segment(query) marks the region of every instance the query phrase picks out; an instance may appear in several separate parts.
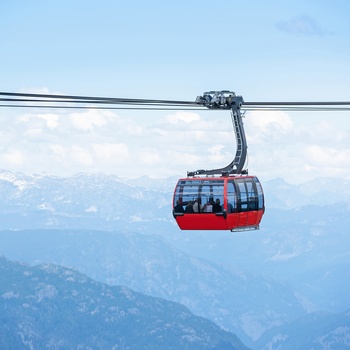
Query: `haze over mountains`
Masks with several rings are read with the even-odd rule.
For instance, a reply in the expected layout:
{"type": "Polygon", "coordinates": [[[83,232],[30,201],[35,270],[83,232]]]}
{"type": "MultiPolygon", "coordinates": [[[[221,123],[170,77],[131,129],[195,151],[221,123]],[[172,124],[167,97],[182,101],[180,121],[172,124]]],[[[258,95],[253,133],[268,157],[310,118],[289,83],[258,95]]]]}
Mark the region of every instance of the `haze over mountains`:
{"type": "Polygon", "coordinates": [[[326,349],[326,344],[333,344],[332,349],[343,349],[349,347],[350,325],[349,317],[350,301],[348,297],[350,290],[349,259],[350,189],[349,181],[329,178],[321,178],[302,185],[291,185],[279,179],[263,183],[267,208],[260,231],[235,233],[226,232],[180,231],[175,224],[171,214],[171,201],[175,178],[159,181],[146,178],[123,180],[115,176],[79,174],[71,178],[62,178],[40,175],[15,174],[4,170],[0,172],[1,219],[0,224],[0,254],[9,259],[33,264],[52,263],[73,268],[95,280],[113,286],[125,286],[137,292],[181,303],[196,315],[205,317],[238,336],[245,344],[254,349],[278,349],[307,348],[312,343],[315,349],[326,349]],[[311,332],[308,339],[302,336],[298,320],[303,320],[311,332]]]}

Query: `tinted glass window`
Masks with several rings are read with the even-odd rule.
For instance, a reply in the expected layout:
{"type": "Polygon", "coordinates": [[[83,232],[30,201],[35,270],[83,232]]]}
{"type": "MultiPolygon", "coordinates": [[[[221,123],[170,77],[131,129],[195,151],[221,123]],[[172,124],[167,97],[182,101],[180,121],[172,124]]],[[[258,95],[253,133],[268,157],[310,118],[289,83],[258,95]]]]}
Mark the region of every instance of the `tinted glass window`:
{"type": "Polygon", "coordinates": [[[237,210],[237,199],[236,192],[233,180],[227,183],[227,212],[229,213],[236,212],[237,210]]]}
{"type": "Polygon", "coordinates": [[[259,210],[258,209],[258,198],[256,190],[255,184],[253,181],[253,179],[246,179],[245,181],[247,189],[248,199],[248,210],[253,211],[259,210]]]}
{"type": "Polygon", "coordinates": [[[238,186],[238,211],[247,211],[248,209],[248,195],[247,190],[244,179],[237,179],[236,182],[238,186]]]}
{"type": "Polygon", "coordinates": [[[216,180],[194,179],[190,179],[188,180],[184,180],[179,182],[175,190],[174,203],[174,207],[177,200],[179,199],[184,206],[188,205],[191,201],[192,205],[199,198],[200,205],[203,206],[209,203],[214,200],[219,199],[222,204],[224,198],[223,194],[224,186],[224,180],[216,180]]]}
{"type": "Polygon", "coordinates": [[[264,208],[264,200],[262,187],[258,179],[259,178],[254,178],[256,187],[257,188],[258,204],[258,209],[261,210],[264,208]]]}

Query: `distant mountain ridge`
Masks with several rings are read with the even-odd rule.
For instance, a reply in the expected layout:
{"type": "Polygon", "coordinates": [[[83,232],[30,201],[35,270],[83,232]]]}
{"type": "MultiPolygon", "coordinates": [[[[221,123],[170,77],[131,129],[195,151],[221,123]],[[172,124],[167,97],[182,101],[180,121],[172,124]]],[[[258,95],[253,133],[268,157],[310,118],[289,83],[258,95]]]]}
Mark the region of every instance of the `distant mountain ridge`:
{"type": "Polygon", "coordinates": [[[288,184],[287,182],[280,178],[273,179],[263,184],[268,208],[289,209],[296,209],[305,206],[315,205],[320,206],[332,205],[338,203],[345,203],[350,209],[350,180],[327,177],[319,177],[301,184],[297,185],[288,184]]]}
{"type": "Polygon", "coordinates": [[[166,349],[213,350],[248,350],[234,334],[224,331],[208,320],[193,315],[182,305],[142,295],[124,287],[112,287],[96,282],[73,270],[53,265],[44,265],[33,267],[15,263],[0,257],[0,313],[2,321],[0,325],[0,349],[136,349],[162,350],[166,349]]]}
{"type": "MultiPolygon", "coordinates": [[[[139,229],[140,223],[158,222],[173,222],[171,211],[173,191],[178,177],[173,177],[166,179],[151,179],[145,176],[133,179],[121,179],[114,175],[80,173],[66,178],[43,174],[29,175],[0,170],[0,209],[3,214],[0,223],[0,229],[57,228],[77,228],[112,229],[126,227],[131,224],[139,229]],[[82,221],[76,221],[83,218],[87,221],[85,228],[82,221]],[[28,215],[32,216],[31,220],[27,220],[28,215]]],[[[319,178],[300,185],[290,185],[280,178],[263,183],[266,200],[266,208],[291,209],[311,205],[330,205],[343,202],[350,208],[350,181],[328,178],[319,178]]]]}
{"type": "Polygon", "coordinates": [[[20,173],[16,174],[1,169],[0,174],[0,206],[1,212],[0,229],[54,228],[81,228],[112,229],[126,227],[135,223],[139,226],[143,222],[171,220],[171,191],[166,192],[155,188],[140,187],[128,183],[113,175],[95,174],[79,174],[66,178],[40,174],[28,176],[20,173]]]}

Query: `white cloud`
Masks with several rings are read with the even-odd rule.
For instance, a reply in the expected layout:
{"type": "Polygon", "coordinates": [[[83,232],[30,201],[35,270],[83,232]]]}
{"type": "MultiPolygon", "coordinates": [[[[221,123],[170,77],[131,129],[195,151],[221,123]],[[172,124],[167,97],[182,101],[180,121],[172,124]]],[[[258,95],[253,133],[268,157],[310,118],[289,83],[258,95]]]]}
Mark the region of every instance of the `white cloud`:
{"type": "Polygon", "coordinates": [[[109,162],[122,163],[128,160],[129,158],[129,152],[128,147],[126,144],[122,143],[104,143],[102,144],[93,144],[93,149],[98,160],[108,161],[109,162]]]}
{"type": "Polygon", "coordinates": [[[191,153],[180,152],[174,151],[170,151],[170,156],[164,158],[165,162],[169,162],[174,165],[181,165],[186,166],[190,165],[192,166],[197,163],[200,158],[198,155],[191,153]]]}
{"type": "MultiPolygon", "coordinates": [[[[225,149],[225,146],[221,144],[215,144],[215,145],[208,147],[208,160],[214,164],[220,162],[224,163],[227,159],[227,153],[226,155],[222,153],[225,149]]],[[[222,164],[223,166],[225,165],[223,164],[222,164]]]]}
{"type": "Polygon", "coordinates": [[[128,124],[126,129],[127,133],[128,134],[134,136],[139,136],[143,134],[143,132],[144,132],[142,127],[134,124],[135,123],[126,123],[128,124]]]}
{"type": "Polygon", "coordinates": [[[50,148],[52,152],[56,155],[61,156],[59,157],[64,157],[66,155],[66,151],[64,147],[60,145],[56,144],[53,144],[49,146],[49,150],[50,148]]]}
{"type": "Polygon", "coordinates": [[[272,134],[265,138],[257,136],[258,142],[249,138],[248,143],[252,147],[248,147],[250,164],[249,168],[267,179],[277,177],[281,177],[293,183],[300,183],[321,176],[330,175],[345,178],[350,178],[350,141],[347,135],[349,134],[348,130],[343,129],[344,124],[338,122],[340,118],[329,120],[325,116],[318,114],[313,115],[305,114],[305,121],[301,117],[295,118],[299,123],[293,123],[293,127],[284,129],[285,133],[281,132],[280,137],[272,134]]]}
{"type": "Polygon", "coordinates": [[[103,126],[107,124],[107,121],[106,116],[111,114],[109,114],[96,110],[88,110],[88,111],[81,113],[74,113],[69,116],[69,118],[73,126],[74,127],[79,130],[86,131],[90,131],[94,129],[95,127],[99,127],[103,126]]]}
{"type": "Polygon", "coordinates": [[[20,89],[20,92],[24,93],[41,94],[61,94],[58,92],[53,92],[48,89],[50,88],[44,87],[39,88],[37,87],[32,87],[30,88],[20,89]]]}
{"type": "Polygon", "coordinates": [[[41,133],[42,135],[43,130],[40,128],[32,128],[28,129],[23,132],[24,136],[31,138],[37,138],[41,133]]]}
{"type": "Polygon", "coordinates": [[[83,211],[90,213],[98,212],[98,208],[94,205],[91,206],[83,211]]]}
{"type": "Polygon", "coordinates": [[[38,117],[46,121],[46,124],[49,129],[53,129],[57,128],[57,127],[59,123],[59,119],[58,115],[52,114],[45,114],[43,115],[38,115],[38,117]]]}
{"type": "MultiPolygon", "coordinates": [[[[187,171],[202,169],[211,169],[224,167],[232,161],[236,152],[236,143],[229,112],[220,112],[212,111],[199,113],[166,113],[162,116],[157,115],[157,119],[152,115],[146,118],[138,112],[121,112],[120,116],[111,111],[85,111],[77,113],[53,114],[50,124],[51,114],[21,114],[17,117],[2,119],[0,145],[3,149],[3,166],[12,170],[30,173],[47,171],[54,174],[66,176],[79,172],[96,172],[113,173],[126,178],[131,174],[148,175],[153,177],[183,174],[187,171]]],[[[286,112],[249,112],[243,120],[248,143],[248,168],[250,173],[266,179],[280,176],[291,182],[297,182],[321,175],[335,168],[339,177],[349,177],[350,171],[350,144],[349,129],[334,118],[328,118],[324,115],[291,116],[286,112]]]]}
{"type": "Polygon", "coordinates": [[[350,168],[350,149],[343,149],[341,150],[329,147],[324,147],[317,145],[310,145],[305,148],[305,154],[308,160],[311,164],[316,165],[322,167],[338,167],[342,165],[345,165],[350,168]]]}
{"type": "Polygon", "coordinates": [[[289,115],[285,112],[269,111],[254,111],[248,113],[246,118],[244,120],[244,125],[247,139],[248,143],[256,144],[261,143],[266,143],[266,140],[282,140],[288,134],[287,136],[294,135],[294,127],[293,122],[289,115]]]}
{"type": "Polygon", "coordinates": [[[160,151],[152,150],[144,150],[140,152],[140,162],[146,165],[153,165],[157,164],[161,162],[161,158],[159,152],[160,151]]]}
{"type": "Polygon", "coordinates": [[[45,126],[50,129],[56,129],[59,124],[59,116],[56,114],[51,113],[49,114],[26,114],[22,116],[19,118],[20,122],[25,123],[30,125],[26,127],[30,127],[34,129],[37,128],[42,128],[45,126]],[[44,121],[44,123],[41,122],[44,121]]]}
{"type": "Polygon", "coordinates": [[[74,145],[71,149],[71,155],[73,160],[84,165],[91,165],[93,164],[93,160],[91,154],[81,146],[74,145]]]}
{"type": "Polygon", "coordinates": [[[3,155],[3,158],[9,163],[14,165],[18,165],[22,164],[24,160],[24,156],[22,152],[17,150],[11,150],[3,155]]]}
{"type": "Polygon", "coordinates": [[[179,124],[184,122],[185,123],[191,123],[195,121],[199,121],[201,118],[199,114],[191,112],[185,112],[181,111],[167,116],[166,119],[170,124],[179,124]]]}
{"type": "Polygon", "coordinates": [[[309,130],[309,137],[313,140],[317,142],[327,142],[330,144],[342,142],[346,141],[349,137],[349,133],[342,129],[341,124],[340,126],[328,120],[321,120],[314,124],[312,130],[309,130]]]}

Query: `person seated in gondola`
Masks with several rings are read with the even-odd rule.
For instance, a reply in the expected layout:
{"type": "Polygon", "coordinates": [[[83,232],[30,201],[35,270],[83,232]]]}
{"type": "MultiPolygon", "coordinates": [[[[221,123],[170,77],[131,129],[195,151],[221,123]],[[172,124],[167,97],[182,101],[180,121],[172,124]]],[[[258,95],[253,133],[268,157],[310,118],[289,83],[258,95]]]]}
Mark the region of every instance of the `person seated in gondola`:
{"type": "Polygon", "coordinates": [[[202,212],[203,206],[202,208],[201,201],[201,200],[202,199],[198,198],[195,201],[194,205],[193,203],[193,209],[195,213],[197,213],[202,212]]]}
{"type": "Polygon", "coordinates": [[[193,205],[193,201],[189,201],[186,207],[185,208],[185,213],[194,213],[193,205]]]}
{"type": "Polygon", "coordinates": [[[213,212],[213,205],[215,204],[213,200],[214,199],[210,199],[208,203],[203,206],[203,212],[208,212],[206,213],[213,212]]]}
{"type": "Polygon", "coordinates": [[[184,213],[184,209],[182,205],[181,206],[181,201],[178,199],[176,202],[176,204],[174,208],[174,212],[179,213],[184,213]]]}
{"type": "Polygon", "coordinates": [[[234,205],[233,207],[232,203],[228,202],[228,213],[231,213],[235,212],[234,205]]]}
{"type": "Polygon", "coordinates": [[[222,210],[222,206],[220,204],[220,199],[217,198],[214,205],[213,204],[213,209],[212,211],[216,213],[221,212],[222,210]]]}

